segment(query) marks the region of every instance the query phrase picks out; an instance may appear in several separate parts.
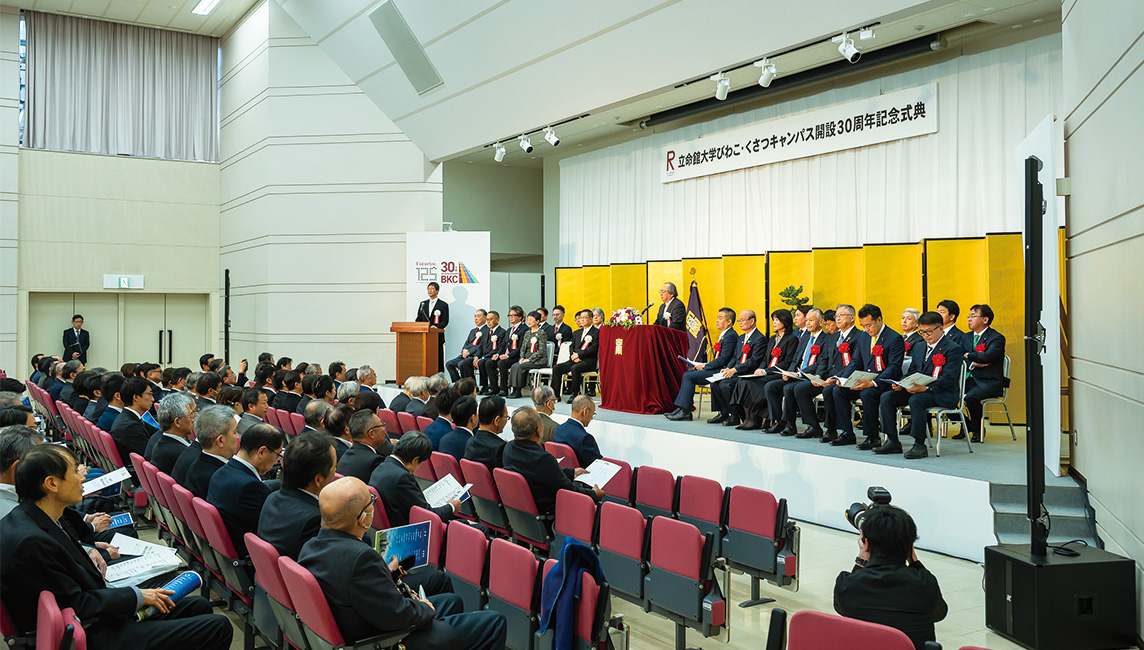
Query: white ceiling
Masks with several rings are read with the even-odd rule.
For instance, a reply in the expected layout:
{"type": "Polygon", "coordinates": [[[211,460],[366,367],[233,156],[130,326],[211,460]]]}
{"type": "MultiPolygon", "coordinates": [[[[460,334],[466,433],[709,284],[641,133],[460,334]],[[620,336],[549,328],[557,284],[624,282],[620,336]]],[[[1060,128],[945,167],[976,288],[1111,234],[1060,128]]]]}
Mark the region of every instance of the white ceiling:
{"type": "Polygon", "coordinates": [[[234,25],[258,0],[221,0],[208,16],[201,16],[190,13],[199,0],[3,0],[4,5],[24,9],[118,22],[180,31],[216,37],[220,37],[234,25]]]}

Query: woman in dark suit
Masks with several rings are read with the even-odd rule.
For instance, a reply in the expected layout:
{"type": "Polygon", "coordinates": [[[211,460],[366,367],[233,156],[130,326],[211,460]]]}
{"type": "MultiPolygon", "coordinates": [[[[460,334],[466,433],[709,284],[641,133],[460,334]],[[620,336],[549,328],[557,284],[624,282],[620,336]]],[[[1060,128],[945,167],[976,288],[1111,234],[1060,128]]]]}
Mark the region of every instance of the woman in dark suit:
{"type": "Polygon", "coordinates": [[[787,369],[795,355],[799,341],[794,329],[793,317],[788,309],[778,309],[771,314],[773,334],[767,339],[767,349],[763,364],[753,373],[759,378],[742,380],[738,384],[732,397],[732,406],[736,405],[743,410],[743,422],[735,428],[743,430],[754,430],[770,425],[772,419],[768,415],[764,389],[766,383],[779,379],[778,369],[787,369]]]}

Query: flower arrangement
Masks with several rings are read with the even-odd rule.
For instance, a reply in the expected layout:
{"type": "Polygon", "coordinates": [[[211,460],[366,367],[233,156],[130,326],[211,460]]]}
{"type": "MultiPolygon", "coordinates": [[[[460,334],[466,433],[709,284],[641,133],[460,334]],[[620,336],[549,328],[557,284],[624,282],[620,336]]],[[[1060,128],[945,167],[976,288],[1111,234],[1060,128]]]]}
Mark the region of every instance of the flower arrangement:
{"type": "Polygon", "coordinates": [[[604,326],[619,326],[628,329],[638,325],[642,325],[643,321],[640,312],[631,307],[627,307],[616,310],[604,326]]]}

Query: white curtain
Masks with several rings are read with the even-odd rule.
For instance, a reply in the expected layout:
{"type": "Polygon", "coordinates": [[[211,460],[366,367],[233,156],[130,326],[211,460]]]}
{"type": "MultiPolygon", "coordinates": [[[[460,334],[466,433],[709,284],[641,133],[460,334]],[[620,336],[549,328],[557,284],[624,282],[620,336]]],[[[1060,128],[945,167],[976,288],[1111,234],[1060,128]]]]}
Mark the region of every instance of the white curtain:
{"type": "Polygon", "coordinates": [[[34,148],[187,160],[218,161],[218,39],[158,29],[26,11],[27,43],[27,95],[25,145],[34,148]]]}
{"type": "Polygon", "coordinates": [[[895,242],[913,242],[928,238],[981,236],[989,232],[1019,232],[1023,226],[1021,182],[1014,151],[1018,143],[1049,113],[1059,113],[1062,106],[1061,36],[1056,34],[784,103],[658,134],[564,160],[560,164],[560,266],[575,266],[750,253],[895,242]],[[660,182],[661,151],[666,145],[755,123],[932,82],[938,82],[939,129],[936,134],[667,184],[660,182]]]}

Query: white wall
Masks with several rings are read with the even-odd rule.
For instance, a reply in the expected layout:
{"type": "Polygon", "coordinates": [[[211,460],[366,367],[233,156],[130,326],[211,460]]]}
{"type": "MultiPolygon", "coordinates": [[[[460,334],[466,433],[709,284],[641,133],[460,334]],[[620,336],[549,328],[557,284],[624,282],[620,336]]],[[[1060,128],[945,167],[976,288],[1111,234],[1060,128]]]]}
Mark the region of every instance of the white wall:
{"type": "Polygon", "coordinates": [[[405,320],[404,253],[406,231],[440,230],[442,209],[440,167],[433,165],[287,15],[275,1],[259,3],[222,42],[221,119],[221,269],[232,270],[231,357],[254,359],[262,351],[325,364],[338,358],[352,365],[368,363],[377,368],[382,379],[394,377],[394,337],[388,330],[392,320],[405,320]]]}
{"type": "Polygon", "coordinates": [[[18,306],[18,255],[17,246],[19,221],[18,208],[18,133],[19,89],[18,78],[19,56],[19,9],[5,6],[0,8],[0,79],[5,80],[0,86],[0,124],[8,126],[0,129],[0,368],[17,377],[27,376],[21,369],[27,365],[21,365],[17,354],[18,306]]]}
{"type": "Polygon", "coordinates": [[[1072,179],[1072,195],[1068,200],[1068,287],[1072,353],[1073,421],[1076,432],[1074,465],[1087,478],[1099,531],[1109,550],[1134,558],[1137,564],[1138,634],[1144,623],[1144,512],[1138,497],[1144,492],[1144,474],[1139,467],[1144,456],[1144,438],[1140,434],[1140,422],[1144,420],[1144,343],[1138,335],[1108,337],[1107,308],[1115,304],[1116,322],[1136,325],[1144,318],[1144,305],[1137,298],[1144,266],[1144,186],[1138,180],[1144,157],[1137,123],[1144,98],[1144,31],[1144,5],[1133,0],[1068,0],[1063,4],[1064,103],[1067,173],[1072,179]]]}

